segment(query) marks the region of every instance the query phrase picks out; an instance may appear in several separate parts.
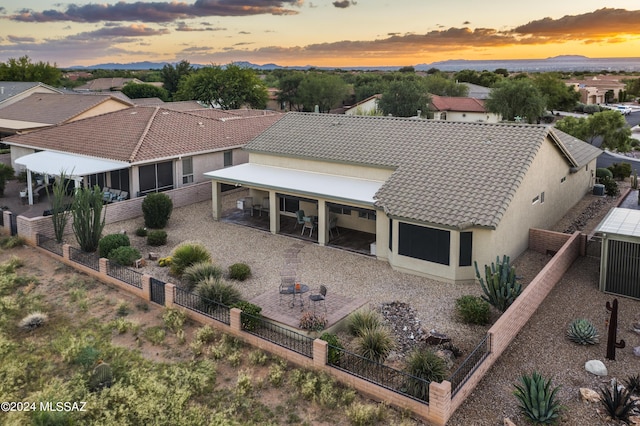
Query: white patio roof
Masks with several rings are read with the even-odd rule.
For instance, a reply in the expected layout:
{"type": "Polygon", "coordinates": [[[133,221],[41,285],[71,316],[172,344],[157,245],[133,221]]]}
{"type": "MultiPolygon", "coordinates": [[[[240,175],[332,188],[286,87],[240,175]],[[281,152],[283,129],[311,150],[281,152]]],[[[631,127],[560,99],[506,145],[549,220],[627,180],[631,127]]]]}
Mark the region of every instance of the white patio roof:
{"type": "Polygon", "coordinates": [[[128,168],[129,164],[125,162],[116,161],[97,158],[64,153],[48,151],[43,151],[26,155],[15,160],[15,163],[24,166],[29,170],[33,172],[51,175],[58,175],[63,171],[70,178],[75,179],[87,175],[128,168]]]}
{"type": "Polygon", "coordinates": [[[613,208],[607,215],[598,226],[596,230],[597,233],[622,235],[627,236],[640,237],[640,210],[621,208],[613,208]]]}
{"type": "Polygon", "coordinates": [[[247,163],[236,166],[204,173],[205,176],[220,182],[250,186],[256,188],[277,190],[283,192],[325,198],[338,201],[354,202],[362,204],[373,205],[374,201],[374,196],[384,182],[327,174],[290,169],[256,164],[247,163]]]}

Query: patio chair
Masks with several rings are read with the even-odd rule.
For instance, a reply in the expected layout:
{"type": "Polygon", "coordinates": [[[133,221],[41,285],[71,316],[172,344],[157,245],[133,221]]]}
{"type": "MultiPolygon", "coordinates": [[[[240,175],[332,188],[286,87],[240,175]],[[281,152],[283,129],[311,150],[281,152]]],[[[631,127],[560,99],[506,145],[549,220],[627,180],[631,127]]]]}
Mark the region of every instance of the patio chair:
{"type": "Polygon", "coordinates": [[[297,222],[294,227],[294,231],[296,229],[297,225],[303,225],[304,227],[304,220],[305,214],[304,210],[297,210],[296,213],[296,218],[297,222]]]}
{"type": "Polygon", "coordinates": [[[315,312],[315,307],[316,303],[321,302],[323,303],[325,310],[325,314],[326,312],[326,304],[325,300],[326,298],[327,290],[326,286],[322,285],[321,285],[318,293],[316,293],[309,295],[309,303],[310,305],[312,301],[313,302],[314,314],[315,312]]]}
{"type": "Polygon", "coordinates": [[[290,276],[285,276],[281,278],[281,282],[279,288],[279,293],[280,297],[279,301],[280,305],[282,301],[282,295],[287,295],[294,294],[295,298],[294,290],[294,286],[297,278],[290,276]]]}
{"type": "Polygon", "coordinates": [[[336,216],[331,216],[329,222],[329,233],[331,238],[333,238],[333,232],[331,231],[335,230],[338,236],[340,235],[339,232],[339,230],[337,226],[338,217],[336,216]]]}
{"type": "Polygon", "coordinates": [[[122,201],[127,199],[128,197],[128,192],[126,191],[121,191],[120,195],[117,196],[116,200],[118,201],[122,201]]]}
{"type": "Polygon", "coordinates": [[[312,233],[316,226],[316,218],[312,216],[304,216],[303,219],[303,226],[302,230],[301,235],[304,233],[305,229],[310,229],[309,236],[310,238],[312,235],[312,233]]]}

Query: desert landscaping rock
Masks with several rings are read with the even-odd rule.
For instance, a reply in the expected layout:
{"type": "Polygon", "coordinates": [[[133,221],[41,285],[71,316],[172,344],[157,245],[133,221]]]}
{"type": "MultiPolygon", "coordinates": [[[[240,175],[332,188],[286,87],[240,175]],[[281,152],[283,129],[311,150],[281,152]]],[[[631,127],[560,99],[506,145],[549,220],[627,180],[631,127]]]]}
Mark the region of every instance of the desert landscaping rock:
{"type": "Polygon", "coordinates": [[[633,352],[636,357],[640,357],[640,346],[638,346],[633,349],[633,352]]]}
{"type": "Polygon", "coordinates": [[[590,360],[585,363],[585,370],[592,374],[599,376],[607,376],[608,372],[606,367],[602,361],[596,360],[590,360]]]}
{"type": "Polygon", "coordinates": [[[597,392],[589,388],[580,388],[580,393],[581,399],[587,402],[599,402],[600,400],[600,394],[597,392]]]}

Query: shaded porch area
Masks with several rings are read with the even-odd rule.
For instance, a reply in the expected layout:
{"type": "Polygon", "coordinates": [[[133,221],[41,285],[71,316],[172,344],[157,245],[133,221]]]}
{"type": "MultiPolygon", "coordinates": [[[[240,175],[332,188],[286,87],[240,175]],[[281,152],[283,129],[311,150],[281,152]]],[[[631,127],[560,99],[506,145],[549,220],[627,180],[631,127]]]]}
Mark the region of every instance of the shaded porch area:
{"type": "MultiPolygon", "coordinates": [[[[373,255],[372,250],[372,246],[376,241],[376,234],[365,232],[343,227],[338,227],[337,230],[333,230],[326,245],[332,247],[366,255],[373,255]]],[[[245,211],[238,209],[228,209],[223,212],[220,220],[224,222],[237,224],[270,232],[270,221],[269,212],[253,210],[253,216],[250,211],[245,211]]],[[[316,228],[310,235],[309,229],[302,232],[302,225],[298,224],[297,218],[280,214],[280,229],[279,234],[284,235],[303,240],[318,243],[318,232],[316,228]]]]}

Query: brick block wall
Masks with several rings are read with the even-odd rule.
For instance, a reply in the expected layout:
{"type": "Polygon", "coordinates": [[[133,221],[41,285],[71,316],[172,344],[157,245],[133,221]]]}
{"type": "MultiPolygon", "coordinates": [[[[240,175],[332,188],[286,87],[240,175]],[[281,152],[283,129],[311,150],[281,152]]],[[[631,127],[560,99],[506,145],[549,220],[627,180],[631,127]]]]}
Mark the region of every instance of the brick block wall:
{"type": "MultiPolygon", "coordinates": [[[[570,235],[565,244],[558,250],[556,254],[527,286],[523,292],[489,330],[491,351],[487,358],[478,368],[465,384],[456,394],[452,400],[451,413],[462,404],[486,373],[502,354],[520,331],[526,324],[550,292],[559,281],[584,248],[584,235],[579,232],[570,235]]],[[[549,239],[553,240],[556,236],[551,235],[549,239]]],[[[540,232],[535,235],[542,236],[540,232]]]]}
{"type": "Polygon", "coordinates": [[[531,228],[529,231],[529,249],[539,253],[545,254],[549,251],[556,253],[562,247],[571,236],[572,235],[568,234],[540,229],[531,228]]]}

